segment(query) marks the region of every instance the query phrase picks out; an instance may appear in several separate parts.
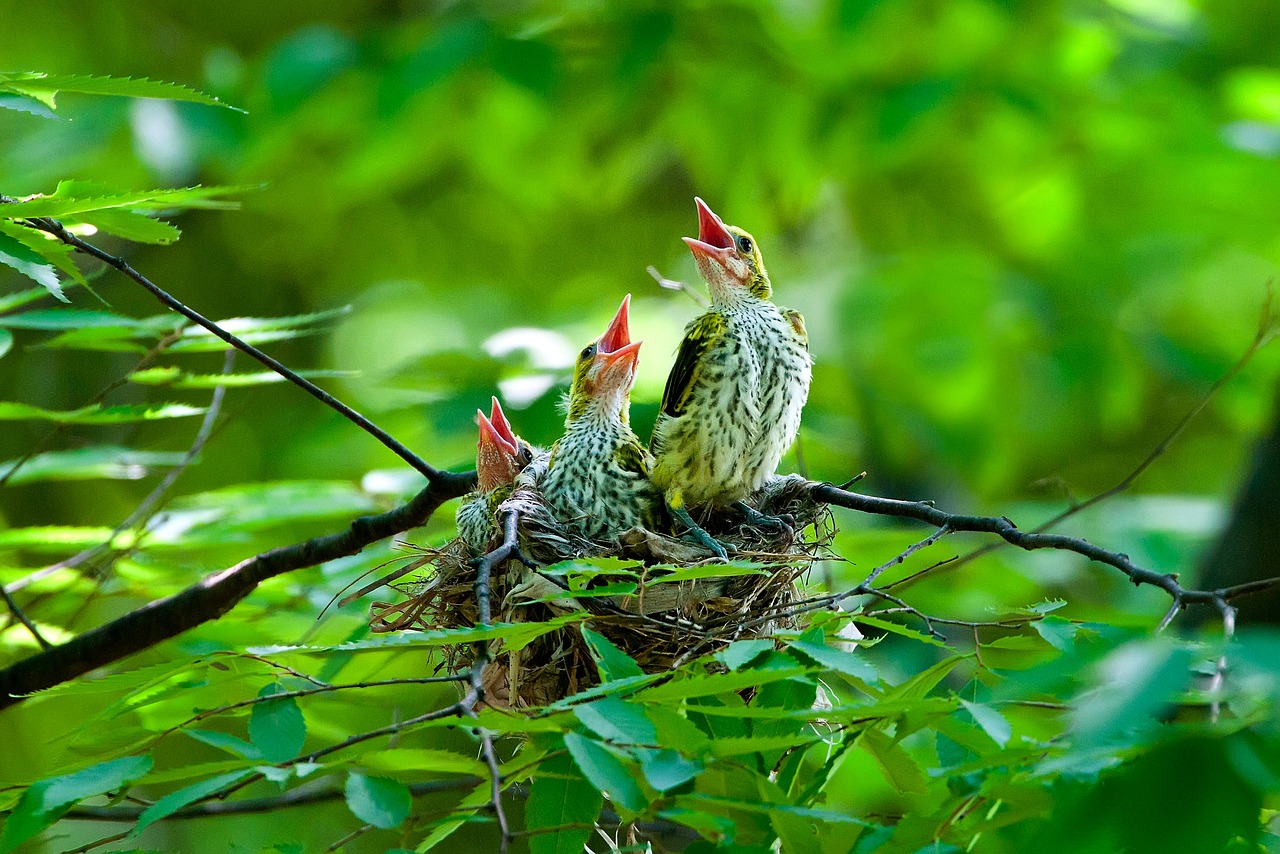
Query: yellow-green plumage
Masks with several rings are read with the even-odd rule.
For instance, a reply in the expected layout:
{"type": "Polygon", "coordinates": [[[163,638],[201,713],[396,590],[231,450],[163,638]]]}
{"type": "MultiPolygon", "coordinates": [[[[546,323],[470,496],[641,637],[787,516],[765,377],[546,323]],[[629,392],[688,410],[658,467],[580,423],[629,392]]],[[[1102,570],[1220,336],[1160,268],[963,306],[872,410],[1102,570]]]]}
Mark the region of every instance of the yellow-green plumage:
{"type": "Polygon", "coordinates": [[[811,378],[811,363],[803,319],[797,312],[779,309],[769,300],[772,290],[758,247],[748,233],[728,225],[735,242],[736,259],[748,272],[745,284],[708,281],[713,300],[711,308],[688,325],[669,376],[650,447],[655,459],[651,479],[675,509],[687,505],[727,505],[746,498],[771,476],[796,437],[811,378]]]}
{"type": "Polygon", "coordinates": [[[660,496],[649,481],[651,456],[629,425],[629,394],[631,377],[618,387],[601,389],[595,344],[580,353],[569,393],[565,435],[553,446],[545,475],[539,485],[547,504],[561,521],[583,536],[597,539],[615,536],[635,526],[654,527],[660,505],[660,496]]]}
{"type": "Polygon", "coordinates": [[[456,512],[456,522],[458,533],[474,555],[483,555],[488,551],[498,534],[497,526],[495,518],[498,506],[512,494],[514,488],[511,483],[486,492],[477,490],[464,497],[456,512]]]}

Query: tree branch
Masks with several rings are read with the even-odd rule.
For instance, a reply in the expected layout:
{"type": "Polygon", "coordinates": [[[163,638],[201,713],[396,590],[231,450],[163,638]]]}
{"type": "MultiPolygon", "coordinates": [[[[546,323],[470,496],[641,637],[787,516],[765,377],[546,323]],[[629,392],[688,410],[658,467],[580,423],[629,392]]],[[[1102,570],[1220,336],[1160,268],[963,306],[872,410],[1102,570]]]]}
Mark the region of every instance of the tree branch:
{"type": "Polygon", "coordinates": [[[376,541],[423,524],[442,503],[463,494],[473,486],[475,473],[436,472],[425,489],[409,502],[383,514],[356,518],[345,531],[270,550],[208,577],[184,591],[146,605],[111,622],[0,670],[0,710],[19,701],[24,695],[43,690],[140,651],[226,613],[262,582],[278,575],[356,553],[376,541]]]}
{"type": "MultiPolygon", "coordinates": [[[[61,241],[106,263],[145,288],[162,304],[192,321],[235,348],[247,354],[327,405],[371,435],[415,469],[430,479],[436,477],[440,472],[366,417],[272,357],[229,332],[189,307],[144,276],[126,261],[82,240],[69,232],[59,221],[49,218],[34,218],[25,220],[30,226],[52,235],[61,241]]],[[[0,203],[14,200],[0,196],[0,203]]]]}
{"type": "MultiPolygon", "coordinates": [[[[1176,610],[1192,604],[1215,606],[1225,617],[1227,605],[1233,598],[1280,586],[1280,576],[1217,590],[1198,590],[1183,588],[1176,574],[1159,573],[1137,566],[1124,554],[1108,550],[1081,539],[1060,534],[1022,531],[1008,518],[951,514],[937,508],[930,502],[889,499],[849,492],[827,483],[810,483],[808,490],[815,499],[828,504],[873,514],[913,519],[933,525],[941,531],[994,533],[1008,543],[1027,550],[1050,548],[1070,551],[1120,570],[1136,585],[1148,584],[1162,589],[1172,597],[1176,610]]],[[[909,554],[937,537],[930,537],[909,549],[909,554]]],[[[1167,625],[1172,618],[1167,616],[1160,626],[1167,625]]]]}

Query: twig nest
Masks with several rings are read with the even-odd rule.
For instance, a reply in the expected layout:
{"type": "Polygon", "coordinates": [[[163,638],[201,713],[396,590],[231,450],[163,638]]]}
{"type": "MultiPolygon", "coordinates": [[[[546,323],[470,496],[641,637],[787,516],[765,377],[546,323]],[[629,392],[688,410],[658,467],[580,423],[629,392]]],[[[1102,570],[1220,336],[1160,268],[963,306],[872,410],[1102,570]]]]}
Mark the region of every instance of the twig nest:
{"type": "MultiPolygon", "coordinates": [[[[765,530],[745,525],[734,509],[710,512],[698,522],[734,551],[734,561],[722,563],[700,545],[637,526],[609,541],[587,540],[567,530],[553,515],[534,486],[521,486],[498,508],[498,518],[516,512],[519,550],[539,567],[535,571],[512,558],[494,569],[490,590],[497,623],[545,622],[557,618],[568,624],[519,646],[498,640],[490,645],[491,662],[482,675],[487,704],[515,708],[542,706],[599,683],[597,668],[578,626],[587,625],[610,640],[648,672],[660,672],[694,656],[717,651],[735,640],[764,636],[795,624],[787,609],[797,598],[796,580],[828,552],[834,531],[829,510],[809,496],[803,477],[775,477],[749,501],[762,513],[792,521],[791,528],[765,530]]],[[[371,623],[374,632],[474,627],[478,618],[473,557],[457,538],[438,549],[418,549],[420,556],[392,575],[409,579],[391,584],[408,596],[402,603],[375,603],[371,623]]],[[[447,649],[447,665],[457,671],[470,665],[471,648],[463,645],[447,649]]]]}

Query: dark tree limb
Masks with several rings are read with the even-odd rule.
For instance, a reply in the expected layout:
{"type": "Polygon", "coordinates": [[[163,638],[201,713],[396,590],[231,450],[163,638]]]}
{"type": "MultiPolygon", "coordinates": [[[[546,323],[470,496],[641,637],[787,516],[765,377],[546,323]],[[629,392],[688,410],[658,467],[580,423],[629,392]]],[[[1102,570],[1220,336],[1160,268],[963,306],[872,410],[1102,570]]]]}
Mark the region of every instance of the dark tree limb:
{"type": "Polygon", "coordinates": [[[465,493],[474,485],[474,473],[437,472],[426,488],[406,504],[382,514],[357,518],[346,530],[259,554],[223,571],[209,575],[199,583],[179,593],[151,603],[113,621],[0,670],[0,709],[16,703],[24,696],[51,687],[145,649],[228,612],[262,582],[284,573],[357,553],[374,542],[423,524],[442,503],[465,493]]]}
{"type": "Polygon", "coordinates": [[[827,483],[811,483],[807,489],[817,501],[872,514],[914,519],[951,532],[979,532],[996,534],[1009,544],[1028,550],[1048,548],[1070,551],[1119,570],[1136,585],[1148,584],[1164,590],[1173,600],[1172,614],[1189,605],[1211,605],[1227,618],[1231,599],[1280,587],[1280,576],[1215,590],[1188,589],[1181,585],[1176,574],[1160,573],[1137,566],[1124,554],[1108,550],[1079,538],[1065,535],[1021,530],[1008,518],[951,514],[937,508],[930,502],[882,498],[849,492],[827,483]]]}

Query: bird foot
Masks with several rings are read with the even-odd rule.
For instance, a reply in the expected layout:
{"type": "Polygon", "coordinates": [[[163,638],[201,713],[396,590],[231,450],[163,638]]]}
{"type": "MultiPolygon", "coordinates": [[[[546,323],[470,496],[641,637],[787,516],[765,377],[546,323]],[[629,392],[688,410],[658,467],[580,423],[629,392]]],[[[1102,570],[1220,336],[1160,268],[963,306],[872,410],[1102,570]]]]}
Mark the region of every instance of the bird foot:
{"type": "Polygon", "coordinates": [[[795,534],[794,520],[783,516],[773,516],[761,513],[743,501],[736,501],[733,506],[745,515],[748,524],[757,528],[779,534],[786,534],[794,538],[795,534]]]}
{"type": "Polygon", "coordinates": [[[700,527],[695,525],[688,530],[687,534],[689,538],[716,554],[719,559],[726,561],[729,559],[729,547],[725,544],[713,537],[700,527]]]}

